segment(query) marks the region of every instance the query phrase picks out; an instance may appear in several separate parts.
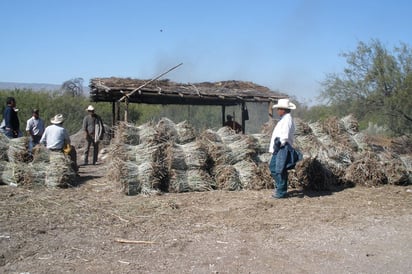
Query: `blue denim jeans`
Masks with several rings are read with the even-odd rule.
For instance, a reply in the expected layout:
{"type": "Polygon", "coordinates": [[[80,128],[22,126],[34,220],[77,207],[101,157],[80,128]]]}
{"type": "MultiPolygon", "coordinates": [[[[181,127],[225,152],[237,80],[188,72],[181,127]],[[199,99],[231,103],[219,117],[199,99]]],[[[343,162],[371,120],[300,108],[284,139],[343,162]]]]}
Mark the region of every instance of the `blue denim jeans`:
{"type": "Polygon", "coordinates": [[[272,155],[272,157],[270,163],[269,168],[271,172],[271,176],[274,178],[275,182],[276,193],[275,196],[279,198],[285,197],[287,194],[288,174],[285,165],[287,154],[286,154],[282,152],[287,152],[286,151],[285,147],[284,147],[280,149],[278,153],[272,155]]]}

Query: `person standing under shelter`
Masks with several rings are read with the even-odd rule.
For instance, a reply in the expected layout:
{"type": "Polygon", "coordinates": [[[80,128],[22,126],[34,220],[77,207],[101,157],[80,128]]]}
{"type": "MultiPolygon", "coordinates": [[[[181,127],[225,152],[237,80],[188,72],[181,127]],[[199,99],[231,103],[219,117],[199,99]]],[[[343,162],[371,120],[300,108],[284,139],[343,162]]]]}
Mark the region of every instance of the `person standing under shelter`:
{"type": "Polygon", "coordinates": [[[237,122],[233,120],[233,116],[231,115],[227,115],[226,117],[227,119],[225,123],[224,122],[224,126],[226,126],[232,128],[236,133],[240,133],[242,130],[242,126],[237,122]]]}
{"type": "Polygon", "coordinates": [[[297,154],[293,147],[294,141],[295,125],[291,115],[291,110],[296,109],[296,105],[290,102],[289,99],[279,99],[277,104],[275,104],[272,108],[276,109],[280,118],[273,131],[270,142],[269,151],[272,155],[269,167],[271,172],[271,174],[275,181],[275,192],[271,197],[279,199],[288,197],[287,189],[288,185],[288,174],[287,170],[293,167],[298,160],[301,155],[297,154]]]}
{"type": "Polygon", "coordinates": [[[30,138],[29,150],[31,151],[33,147],[40,143],[40,140],[42,136],[45,129],[44,121],[40,118],[38,109],[33,109],[32,112],[32,116],[31,118],[27,120],[26,127],[26,131],[30,138]]]}
{"type": "Polygon", "coordinates": [[[5,100],[7,105],[4,111],[4,129],[5,135],[9,138],[15,138],[20,137],[20,124],[17,112],[16,105],[16,101],[14,97],[9,97],[5,100]]]}
{"type": "Polygon", "coordinates": [[[86,148],[84,152],[84,165],[88,165],[89,154],[90,150],[90,146],[93,145],[93,165],[97,164],[98,157],[99,141],[103,139],[104,131],[104,126],[102,120],[99,115],[95,114],[95,108],[90,104],[87,109],[88,115],[85,116],[83,120],[83,124],[82,128],[85,133],[85,137],[87,142],[86,148]]]}

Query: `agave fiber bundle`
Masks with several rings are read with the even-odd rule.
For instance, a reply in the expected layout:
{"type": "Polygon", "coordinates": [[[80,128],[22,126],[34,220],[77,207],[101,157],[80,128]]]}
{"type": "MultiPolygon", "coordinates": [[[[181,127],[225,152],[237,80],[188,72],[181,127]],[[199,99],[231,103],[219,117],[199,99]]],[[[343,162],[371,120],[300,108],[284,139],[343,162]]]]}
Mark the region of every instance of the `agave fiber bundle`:
{"type": "Polygon", "coordinates": [[[205,191],[209,191],[215,188],[216,186],[210,175],[204,170],[200,169],[181,170],[171,169],[170,171],[169,192],[179,192],[200,191],[198,192],[205,191]]]}
{"type": "Polygon", "coordinates": [[[44,168],[46,171],[45,176],[45,185],[51,187],[64,187],[73,186],[76,181],[76,173],[71,167],[71,161],[68,156],[60,152],[56,152],[50,151],[49,158],[50,156],[50,160],[44,168]]]}
{"type": "Polygon", "coordinates": [[[217,189],[228,190],[233,191],[242,189],[242,184],[239,177],[239,174],[235,167],[231,165],[218,165],[213,168],[213,173],[215,180],[217,189]]]}

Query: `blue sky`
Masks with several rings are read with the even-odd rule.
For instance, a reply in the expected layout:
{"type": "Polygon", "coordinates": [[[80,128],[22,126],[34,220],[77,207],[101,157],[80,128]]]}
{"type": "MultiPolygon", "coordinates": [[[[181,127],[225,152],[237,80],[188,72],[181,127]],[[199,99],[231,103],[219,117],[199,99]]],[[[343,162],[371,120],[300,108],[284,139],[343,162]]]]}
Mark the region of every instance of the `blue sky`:
{"type": "Polygon", "coordinates": [[[207,81],[238,80],[254,82],[288,94],[308,103],[313,103],[313,98],[319,95],[320,83],[328,73],[341,73],[346,63],[339,53],[354,51],[358,42],[369,42],[373,39],[378,39],[389,49],[404,43],[412,46],[412,5],[409,1],[393,0],[356,0],[271,1],[219,0],[196,1],[192,0],[119,0],[115,1],[95,0],[1,0],[0,8],[0,82],[41,83],[60,84],[67,80],[78,77],[84,78],[86,85],[91,78],[116,76],[143,79],[150,79],[180,63],[184,64],[163,77],[177,82],[192,83],[207,81]]]}

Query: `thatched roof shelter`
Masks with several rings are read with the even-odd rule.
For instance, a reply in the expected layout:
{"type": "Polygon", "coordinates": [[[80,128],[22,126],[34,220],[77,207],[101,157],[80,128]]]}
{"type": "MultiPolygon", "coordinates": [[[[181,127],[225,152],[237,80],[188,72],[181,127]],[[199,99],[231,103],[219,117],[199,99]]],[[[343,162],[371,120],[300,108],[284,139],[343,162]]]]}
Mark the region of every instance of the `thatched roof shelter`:
{"type": "Polygon", "coordinates": [[[115,102],[127,98],[130,103],[163,104],[217,105],[228,106],[241,104],[244,102],[275,102],[280,98],[285,98],[265,87],[250,82],[234,81],[209,82],[186,84],[177,83],[167,80],[158,80],[143,86],[148,80],[143,80],[127,78],[112,78],[93,78],[90,82],[90,97],[92,101],[99,102],[115,102]]]}
{"type": "MultiPolygon", "coordinates": [[[[113,102],[113,117],[115,117],[115,103],[124,101],[126,104],[131,103],[160,104],[165,105],[175,104],[182,105],[209,105],[222,106],[222,123],[225,119],[225,106],[230,106],[241,105],[243,110],[248,110],[244,107],[246,102],[265,102],[270,103],[277,102],[278,99],[286,97],[272,91],[266,87],[255,84],[251,82],[235,81],[231,81],[192,83],[183,84],[173,82],[169,80],[143,80],[128,78],[119,78],[112,77],[108,78],[94,78],[90,80],[90,100],[96,102],[113,102]]],[[[245,127],[244,122],[247,118],[247,113],[242,113],[242,126],[245,127]]]]}

